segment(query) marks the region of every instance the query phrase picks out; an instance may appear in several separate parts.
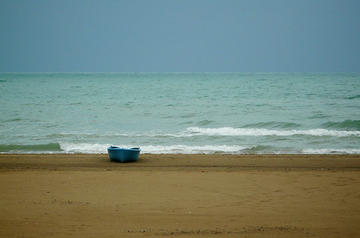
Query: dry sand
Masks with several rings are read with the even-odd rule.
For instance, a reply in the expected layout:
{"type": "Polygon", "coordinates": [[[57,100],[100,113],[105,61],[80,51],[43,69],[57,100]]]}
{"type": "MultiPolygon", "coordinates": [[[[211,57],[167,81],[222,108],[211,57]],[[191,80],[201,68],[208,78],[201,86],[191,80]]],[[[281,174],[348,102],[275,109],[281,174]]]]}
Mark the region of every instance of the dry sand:
{"type": "Polygon", "coordinates": [[[360,237],[360,155],[150,155],[143,154],[138,162],[125,164],[110,162],[105,155],[0,155],[0,237],[181,237],[360,237]]]}

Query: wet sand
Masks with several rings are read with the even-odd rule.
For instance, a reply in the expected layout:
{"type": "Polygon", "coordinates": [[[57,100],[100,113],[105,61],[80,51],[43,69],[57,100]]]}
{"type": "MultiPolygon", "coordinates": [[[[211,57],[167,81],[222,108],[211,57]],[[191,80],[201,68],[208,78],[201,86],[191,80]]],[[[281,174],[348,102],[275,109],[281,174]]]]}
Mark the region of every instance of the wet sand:
{"type": "Polygon", "coordinates": [[[154,155],[141,154],[139,162],[125,164],[110,162],[105,155],[61,155],[4,155],[0,156],[0,237],[170,237],[360,237],[360,155],[154,155]]]}

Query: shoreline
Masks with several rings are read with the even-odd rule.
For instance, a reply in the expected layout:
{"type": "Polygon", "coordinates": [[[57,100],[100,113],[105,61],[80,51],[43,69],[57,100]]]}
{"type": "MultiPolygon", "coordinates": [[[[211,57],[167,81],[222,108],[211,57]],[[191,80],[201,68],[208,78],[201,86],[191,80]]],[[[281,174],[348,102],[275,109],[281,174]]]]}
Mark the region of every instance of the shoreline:
{"type": "Polygon", "coordinates": [[[138,162],[128,163],[109,162],[107,154],[0,154],[0,237],[168,237],[346,237],[359,237],[360,209],[360,155],[235,155],[217,154],[213,155],[141,154],[138,162]]]}
{"type": "Polygon", "coordinates": [[[110,161],[107,154],[0,154],[0,171],[13,170],[32,170],[40,169],[44,170],[48,169],[65,170],[94,170],[99,169],[128,170],[140,168],[150,170],[157,170],[176,169],[189,170],[204,167],[219,171],[224,170],[245,170],[250,169],[254,170],[259,169],[276,170],[289,169],[312,170],[316,169],[343,170],[360,170],[360,155],[347,155],[339,154],[333,155],[321,154],[306,155],[300,154],[279,154],[281,155],[269,154],[253,155],[213,154],[140,154],[138,162],[120,163],[110,161]]]}

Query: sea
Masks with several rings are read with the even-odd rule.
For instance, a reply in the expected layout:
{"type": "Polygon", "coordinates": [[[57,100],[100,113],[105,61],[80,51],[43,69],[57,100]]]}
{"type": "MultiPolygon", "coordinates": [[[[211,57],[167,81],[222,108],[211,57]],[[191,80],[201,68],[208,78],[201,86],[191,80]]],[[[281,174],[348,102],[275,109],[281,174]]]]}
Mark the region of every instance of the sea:
{"type": "Polygon", "coordinates": [[[111,145],[126,147],[140,147],[142,153],[211,154],[215,153],[238,154],[360,154],[360,73],[355,73],[0,73],[0,153],[107,153],[107,147],[111,145]]]}

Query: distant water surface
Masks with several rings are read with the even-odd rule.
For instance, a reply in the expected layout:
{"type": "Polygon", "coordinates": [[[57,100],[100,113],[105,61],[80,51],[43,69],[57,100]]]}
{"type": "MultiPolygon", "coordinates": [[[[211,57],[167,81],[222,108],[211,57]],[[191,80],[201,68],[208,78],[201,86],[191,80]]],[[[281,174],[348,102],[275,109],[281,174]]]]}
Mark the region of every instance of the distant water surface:
{"type": "Polygon", "coordinates": [[[320,73],[136,73],[42,73],[16,74],[0,74],[0,153],[106,153],[106,147],[110,145],[131,146],[140,146],[143,153],[336,153],[360,153],[360,74],[356,73],[332,74],[320,73]]]}

